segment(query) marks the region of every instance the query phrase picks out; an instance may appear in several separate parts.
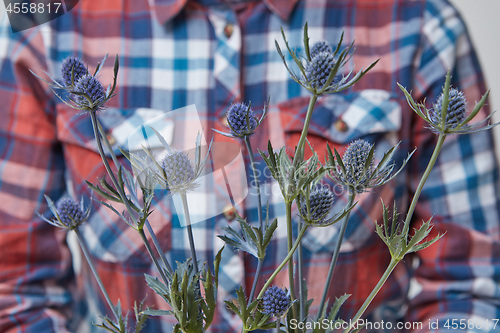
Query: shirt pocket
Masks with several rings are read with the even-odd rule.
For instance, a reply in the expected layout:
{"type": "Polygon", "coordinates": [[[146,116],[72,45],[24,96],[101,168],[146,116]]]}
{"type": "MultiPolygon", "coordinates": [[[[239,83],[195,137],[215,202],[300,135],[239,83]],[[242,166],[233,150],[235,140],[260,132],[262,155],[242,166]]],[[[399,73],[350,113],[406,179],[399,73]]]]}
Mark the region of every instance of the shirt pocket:
{"type": "MultiPolygon", "coordinates": [[[[105,173],[94,135],[90,115],[79,113],[63,105],[59,105],[57,112],[57,131],[58,139],[63,145],[67,174],[67,183],[68,191],[75,193],[79,197],[86,186],[84,180],[97,184],[98,178],[102,178],[105,173]]],[[[85,224],[82,229],[82,233],[89,247],[91,254],[99,260],[107,262],[138,264],[150,263],[150,259],[145,249],[141,238],[137,231],[130,227],[113,212],[103,205],[94,205],[90,219],[85,224]]],[[[164,121],[155,122],[157,129],[168,139],[173,133],[173,123],[161,115],[166,113],[161,110],[142,108],[127,109],[113,108],[107,108],[98,112],[98,118],[112,146],[114,152],[121,164],[130,165],[119,151],[119,147],[133,152],[142,150],[143,146],[158,150],[163,149],[160,142],[144,135],[139,135],[145,124],[159,118],[164,121]]],[[[155,232],[163,251],[168,252],[171,247],[171,211],[167,200],[162,200],[161,190],[157,190],[158,199],[155,198],[155,212],[148,219],[155,232]]],[[[126,210],[123,205],[112,202],[107,202],[120,212],[126,210]]],[[[105,152],[111,164],[110,154],[105,147],[105,152]]],[[[98,194],[94,194],[94,199],[103,200],[98,194]]]]}
{"type": "MultiPolygon", "coordinates": [[[[321,160],[326,154],[326,145],[336,149],[342,154],[349,143],[357,139],[364,139],[375,144],[375,161],[379,160],[388,149],[399,142],[400,136],[402,108],[394,93],[383,90],[371,89],[366,90],[328,95],[319,99],[313,112],[308,134],[308,139],[321,160]]],[[[377,188],[356,197],[358,203],[352,212],[341,251],[350,251],[360,248],[368,239],[374,235],[374,225],[373,220],[379,218],[381,188],[377,188]]],[[[301,97],[282,103],[279,107],[285,136],[284,140],[288,151],[293,151],[300,136],[307,110],[308,98],[301,97]]],[[[333,252],[337,239],[341,221],[331,226],[325,228],[315,227],[309,228],[303,239],[303,244],[310,252],[333,252]]],[[[334,185],[334,192],[337,196],[333,211],[340,211],[348,200],[348,194],[334,185]]],[[[383,191],[384,202],[390,202],[392,196],[386,194],[394,191],[383,191]]]]}

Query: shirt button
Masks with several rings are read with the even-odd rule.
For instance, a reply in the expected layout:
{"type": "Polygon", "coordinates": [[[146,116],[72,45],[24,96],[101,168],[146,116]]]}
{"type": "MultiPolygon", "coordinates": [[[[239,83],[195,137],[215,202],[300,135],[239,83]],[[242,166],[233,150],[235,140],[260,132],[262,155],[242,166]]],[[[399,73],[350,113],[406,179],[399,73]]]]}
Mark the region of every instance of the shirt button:
{"type": "Polygon", "coordinates": [[[108,133],[106,136],[111,146],[114,146],[116,144],[116,140],[114,136],[112,134],[108,133]]]}
{"type": "Polygon", "coordinates": [[[340,132],[346,132],[348,130],[348,126],[342,119],[338,119],[334,124],[336,130],[340,132]]]}
{"type": "Polygon", "coordinates": [[[229,205],[224,208],[224,213],[223,211],[224,216],[228,221],[232,221],[236,218],[237,214],[237,213],[236,209],[232,206],[229,205]]]}
{"type": "Polygon", "coordinates": [[[220,121],[223,126],[228,127],[229,127],[228,123],[227,114],[226,114],[220,118],[220,121]]]}
{"type": "Polygon", "coordinates": [[[226,38],[230,38],[232,36],[234,29],[234,28],[233,24],[229,23],[227,23],[224,28],[223,32],[226,37],[226,38]]]}

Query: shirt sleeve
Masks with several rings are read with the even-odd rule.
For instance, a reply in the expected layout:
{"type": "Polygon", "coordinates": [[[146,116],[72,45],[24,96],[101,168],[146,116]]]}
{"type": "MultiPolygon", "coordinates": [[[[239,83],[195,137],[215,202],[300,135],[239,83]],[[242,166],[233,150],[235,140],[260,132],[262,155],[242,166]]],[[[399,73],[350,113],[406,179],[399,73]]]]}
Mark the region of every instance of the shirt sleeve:
{"type": "MultiPolygon", "coordinates": [[[[500,316],[498,298],[500,294],[499,284],[500,278],[499,195],[498,167],[491,130],[470,135],[448,136],[439,158],[424,188],[415,215],[415,224],[432,218],[435,233],[445,234],[436,244],[415,254],[416,266],[410,286],[408,321],[422,323],[423,331],[442,332],[460,331],[483,332],[496,332],[500,330],[494,319],[500,316]]],[[[470,111],[485,92],[485,85],[478,62],[464,24],[457,12],[445,1],[428,1],[423,28],[422,51],[418,61],[414,87],[415,99],[428,101],[429,109],[442,90],[446,73],[450,68],[452,75],[452,86],[464,90],[470,111]]],[[[412,136],[417,152],[412,158],[410,168],[411,188],[415,188],[431,156],[437,136],[425,127],[422,120],[415,117],[412,136]]],[[[489,113],[487,106],[476,118],[473,123],[483,120],[489,113]]]]}
{"type": "Polygon", "coordinates": [[[42,221],[34,212],[46,212],[44,193],[56,200],[64,191],[64,166],[61,147],[56,143],[55,120],[52,107],[53,101],[46,84],[35,78],[29,70],[41,75],[47,70],[45,55],[44,36],[39,27],[16,33],[11,33],[5,13],[0,19],[0,195],[0,332],[66,332],[71,300],[70,288],[72,279],[71,258],[66,243],[66,233],[42,221]]]}

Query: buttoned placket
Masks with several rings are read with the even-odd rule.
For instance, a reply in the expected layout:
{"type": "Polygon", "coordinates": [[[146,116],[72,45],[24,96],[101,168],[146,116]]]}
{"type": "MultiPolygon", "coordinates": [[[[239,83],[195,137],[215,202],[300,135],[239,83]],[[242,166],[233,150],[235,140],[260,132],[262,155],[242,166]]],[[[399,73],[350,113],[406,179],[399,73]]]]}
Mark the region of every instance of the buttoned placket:
{"type": "MultiPolygon", "coordinates": [[[[241,101],[241,59],[242,41],[241,32],[236,15],[232,9],[228,7],[219,8],[210,8],[208,17],[213,26],[216,40],[216,44],[214,53],[215,105],[215,111],[223,125],[227,126],[226,111],[230,104],[241,101]]],[[[219,292],[218,296],[220,300],[229,298],[233,296],[237,288],[244,284],[244,267],[243,252],[237,251],[226,250],[223,255],[223,259],[220,268],[226,281],[219,281],[219,292]]],[[[216,203],[225,207],[219,207],[224,212],[223,219],[217,220],[221,222],[227,221],[234,228],[239,229],[238,223],[230,223],[235,220],[233,214],[227,215],[228,205],[227,201],[216,203]]],[[[226,234],[221,225],[217,224],[215,232],[215,243],[222,246],[222,242],[216,235],[226,234]]],[[[236,206],[238,214],[243,215],[243,208],[241,204],[236,206]]],[[[235,139],[233,144],[241,144],[240,140],[235,139]]],[[[236,213],[231,209],[231,213],[236,213]]]]}

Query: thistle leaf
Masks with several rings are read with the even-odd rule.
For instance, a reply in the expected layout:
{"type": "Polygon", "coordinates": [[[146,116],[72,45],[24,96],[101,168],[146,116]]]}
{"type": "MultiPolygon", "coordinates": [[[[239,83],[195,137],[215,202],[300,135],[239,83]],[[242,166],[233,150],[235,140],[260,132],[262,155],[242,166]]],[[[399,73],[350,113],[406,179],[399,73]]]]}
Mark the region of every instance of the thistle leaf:
{"type": "Polygon", "coordinates": [[[101,196],[109,200],[110,200],[121,203],[121,199],[106,192],[105,192],[98,187],[87,181],[86,182],[87,184],[91,189],[92,190],[96,192],[101,196]]]}
{"type": "Polygon", "coordinates": [[[305,53],[308,61],[311,61],[310,49],[309,45],[309,41],[310,39],[308,35],[308,23],[306,22],[304,26],[303,33],[303,41],[305,53]]]}
{"type": "Polygon", "coordinates": [[[258,238],[256,235],[257,232],[261,232],[256,228],[252,228],[245,220],[241,218],[236,218],[241,227],[241,233],[240,233],[229,226],[224,228],[223,229],[227,232],[228,236],[217,236],[221,239],[238,250],[246,252],[252,255],[257,258],[259,257],[259,251],[258,238]]]}
{"type": "Polygon", "coordinates": [[[166,316],[173,315],[174,313],[173,311],[167,310],[161,310],[147,309],[141,312],[149,316],[166,316]]]}

